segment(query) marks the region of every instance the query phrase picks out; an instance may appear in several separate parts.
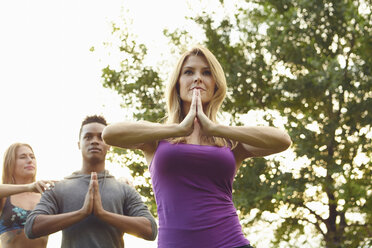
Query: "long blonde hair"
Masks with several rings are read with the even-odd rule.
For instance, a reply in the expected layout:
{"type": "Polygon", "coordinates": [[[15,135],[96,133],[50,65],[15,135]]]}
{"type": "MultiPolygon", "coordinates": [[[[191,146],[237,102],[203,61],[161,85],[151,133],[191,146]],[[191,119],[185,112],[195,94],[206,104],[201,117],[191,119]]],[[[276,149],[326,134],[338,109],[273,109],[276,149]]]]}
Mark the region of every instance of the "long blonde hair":
{"type": "MultiPolygon", "coordinates": [[[[205,47],[198,45],[182,54],[176,65],[168,83],[166,92],[167,106],[167,110],[168,114],[166,123],[181,123],[184,118],[181,107],[182,101],[180,98],[178,83],[182,67],[187,59],[191,56],[200,56],[205,58],[211,70],[212,75],[216,82],[216,88],[213,97],[204,110],[206,115],[212,122],[217,123],[217,115],[221,105],[226,95],[227,84],[225,75],[222,67],[214,55],[205,47]]],[[[226,146],[229,144],[225,139],[217,137],[202,137],[210,143],[219,146],[226,146]]],[[[171,139],[170,140],[175,143],[185,142],[185,137],[180,137],[171,139]]]]}
{"type": "MultiPolygon", "coordinates": [[[[4,154],[3,164],[2,181],[3,184],[15,184],[14,173],[16,160],[17,158],[17,152],[20,147],[25,146],[29,147],[34,154],[32,147],[28,144],[22,143],[15,143],[8,147],[8,148],[4,154]]],[[[36,173],[32,179],[33,183],[36,179],[36,173]]]]}

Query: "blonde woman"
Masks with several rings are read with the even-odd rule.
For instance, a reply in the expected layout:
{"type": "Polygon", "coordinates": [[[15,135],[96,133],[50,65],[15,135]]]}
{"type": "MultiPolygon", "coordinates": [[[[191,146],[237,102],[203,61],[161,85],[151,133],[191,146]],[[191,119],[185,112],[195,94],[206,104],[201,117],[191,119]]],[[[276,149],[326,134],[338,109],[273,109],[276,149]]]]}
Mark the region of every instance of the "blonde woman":
{"type": "Polygon", "coordinates": [[[248,240],[244,236],[232,199],[232,186],[235,175],[244,160],[250,157],[259,157],[281,152],[287,149],[291,144],[291,140],[287,133],[274,127],[256,126],[226,126],[218,124],[216,116],[226,94],[226,80],[222,67],[213,54],[207,49],[201,46],[196,46],[182,55],[171,77],[167,91],[168,121],[164,124],[145,122],[125,122],[113,124],[105,128],[102,139],[108,144],[124,148],[138,149],[142,150],[148,163],[157,205],[159,220],[158,248],[188,247],[219,248],[251,247],[248,240]]]}
{"type": "Polygon", "coordinates": [[[49,181],[35,181],[36,172],[37,168],[35,155],[31,146],[27,144],[19,143],[14,143],[6,151],[4,155],[4,159],[2,177],[2,184],[0,184],[0,239],[2,248],[45,248],[49,237],[45,236],[35,240],[30,240],[25,236],[24,229],[24,225],[28,215],[39,201],[42,193],[55,182],[49,181]]]}

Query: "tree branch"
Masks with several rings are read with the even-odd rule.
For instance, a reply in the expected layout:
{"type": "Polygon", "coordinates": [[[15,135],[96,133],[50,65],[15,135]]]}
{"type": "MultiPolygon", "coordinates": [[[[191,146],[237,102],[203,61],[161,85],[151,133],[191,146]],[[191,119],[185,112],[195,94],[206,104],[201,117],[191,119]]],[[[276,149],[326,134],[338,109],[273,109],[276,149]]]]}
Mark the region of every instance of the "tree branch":
{"type": "Polygon", "coordinates": [[[321,228],[320,227],[319,221],[320,223],[324,223],[324,219],[320,216],[313,210],[308,207],[303,203],[301,203],[301,206],[310,211],[310,213],[314,215],[318,222],[314,223],[313,223],[308,220],[307,221],[307,222],[312,223],[316,227],[318,231],[320,231],[323,236],[325,236],[325,234],[321,228]]]}

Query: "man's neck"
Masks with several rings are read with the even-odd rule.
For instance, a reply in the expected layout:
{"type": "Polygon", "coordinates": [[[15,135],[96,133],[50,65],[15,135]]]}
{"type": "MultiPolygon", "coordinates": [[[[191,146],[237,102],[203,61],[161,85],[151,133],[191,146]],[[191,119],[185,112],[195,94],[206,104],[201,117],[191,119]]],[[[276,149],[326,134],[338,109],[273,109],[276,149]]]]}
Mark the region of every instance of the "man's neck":
{"type": "Polygon", "coordinates": [[[82,167],[81,172],[85,174],[91,174],[91,172],[95,172],[99,173],[104,171],[105,169],[105,164],[104,162],[100,163],[91,163],[84,161],[82,167]]]}

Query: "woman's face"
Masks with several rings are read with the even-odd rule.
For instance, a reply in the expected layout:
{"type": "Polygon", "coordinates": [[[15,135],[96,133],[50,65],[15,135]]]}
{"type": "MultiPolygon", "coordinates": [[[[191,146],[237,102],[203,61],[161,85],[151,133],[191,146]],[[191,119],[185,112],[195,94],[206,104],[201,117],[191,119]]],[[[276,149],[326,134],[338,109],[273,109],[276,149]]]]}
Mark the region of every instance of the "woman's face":
{"type": "Polygon", "coordinates": [[[32,151],[28,146],[22,146],[17,149],[16,154],[16,158],[14,172],[14,178],[19,180],[22,180],[32,178],[36,173],[36,159],[33,152],[32,151]]]}
{"type": "Polygon", "coordinates": [[[185,103],[191,104],[193,93],[193,89],[199,89],[200,91],[202,103],[205,104],[210,102],[214,94],[216,85],[215,79],[214,79],[210,68],[204,56],[200,56],[190,55],[185,61],[181,69],[179,80],[179,92],[181,100],[185,103]]]}

